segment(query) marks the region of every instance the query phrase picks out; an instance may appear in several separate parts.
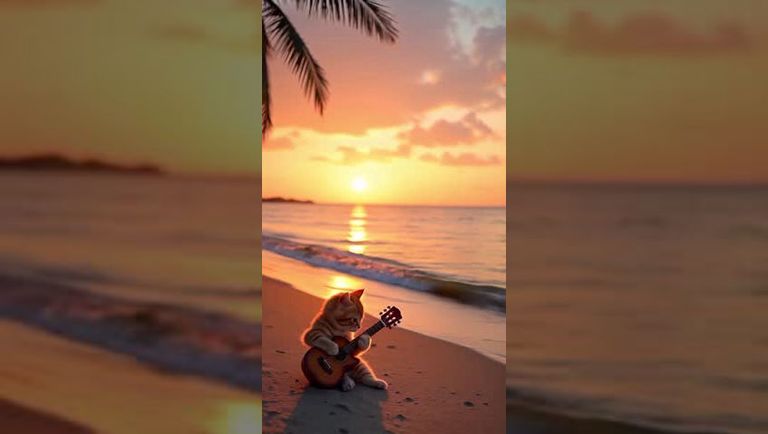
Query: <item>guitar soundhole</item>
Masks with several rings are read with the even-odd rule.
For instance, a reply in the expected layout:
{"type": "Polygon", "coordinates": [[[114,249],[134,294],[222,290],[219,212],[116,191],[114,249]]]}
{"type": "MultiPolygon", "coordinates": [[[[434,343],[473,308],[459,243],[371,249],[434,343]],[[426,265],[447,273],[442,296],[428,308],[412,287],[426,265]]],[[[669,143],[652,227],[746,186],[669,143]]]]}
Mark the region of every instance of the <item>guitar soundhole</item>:
{"type": "Polygon", "coordinates": [[[331,366],[328,361],[324,358],[319,356],[317,360],[320,366],[327,374],[331,374],[333,371],[331,366]]]}

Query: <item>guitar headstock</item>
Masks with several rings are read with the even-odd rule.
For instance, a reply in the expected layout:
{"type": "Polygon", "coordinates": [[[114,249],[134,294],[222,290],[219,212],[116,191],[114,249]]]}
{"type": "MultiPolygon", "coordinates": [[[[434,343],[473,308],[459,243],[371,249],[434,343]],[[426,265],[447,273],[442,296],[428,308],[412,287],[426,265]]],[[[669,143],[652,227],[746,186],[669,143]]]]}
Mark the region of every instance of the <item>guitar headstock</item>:
{"type": "Polygon", "coordinates": [[[400,311],[397,307],[393,306],[388,306],[380,312],[380,320],[386,327],[391,328],[397,326],[402,320],[402,315],[400,311]]]}

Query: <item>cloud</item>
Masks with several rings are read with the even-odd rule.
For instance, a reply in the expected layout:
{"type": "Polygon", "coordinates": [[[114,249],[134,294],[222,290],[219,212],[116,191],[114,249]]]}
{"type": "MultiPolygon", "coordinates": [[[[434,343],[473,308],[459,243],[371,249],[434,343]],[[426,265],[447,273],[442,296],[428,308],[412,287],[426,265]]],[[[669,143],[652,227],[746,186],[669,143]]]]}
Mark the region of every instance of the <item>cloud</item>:
{"type": "Polygon", "coordinates": [[[477,32],[474,39],[474,56],[479,64],[483,65],[488,75],[488,80],[498,86],[504,86],[506,83],[506,49],[507,37],[505,25],[493,27],[480,27],[477,32]]]}
{"type": "Polygon", "coordinates": [[[533,15],[527,14],[510,15],[507,24],[507,36],[510,41],[518,43],[525,42],[549,42],[557,39],[557,34],[546,24],[533,15]]]}
{"type": "Polygon", "coordinates": [[[463,153],[455,155],[445,151],[442,155],[436,155],[431,153],[427,153],[420,156],[420,161],[435,163],[446,166],[453,166],[458,167],[463,166],[467,167],[490,166],[503,164],[502,158],[497,155],[481,156],[474,153],[463,153]]]}
{"type": "Polygon", "coordinates": [[[446,147],[472,144],[489,137],[493,137],[493,132],[490,127],[481,120],[475,112],[470,112],[458,121],[450,121],[443,119],[439,120],[430,126],[425,128],[418,125],[407,131],[400,134],[399,138],[407,143],[417,146],[430,147],[446,147]]]}
{"type": "Polygon", "coordinates": [[[296,79],[276,56],[270,62],[274,108],[273,117],[277,126],[307,128],[322,132],[361,134],[371,128],[388,128],[403,124],[435,107],[454,106],[475,110],[504,107],[503,81],[505,33],[503,27],[490,24],[464,24],[460,32],[470,44],[459,44],[454,37],[457,19],[454,2],[442,0],[392,0],[387,2],[396,18],[401,32],[401,39],[394,45],[381,44],[352,30],[322,21],[308,19],[295,11],[291,2],[285,2],[285,9],[325,70],[330,83],[330,98],[326,112],[321,117],[306,100],[296,79]]]}
{"type": "MultiPolygon", "coordinates": [[[[312,161],[349,165],[355,165],[370,162],[386,163],[396,159],[407,159],[413,157],[413,152],[419,148],[433,149],[476,145],[487,139],[500,139],[489,125],[480,118],[476,112],[469,112],[454,121],[441,118],[426,127],[418,125],[405,125],[394,128],[378,138],[362,136],[354,136],[355,140],[336,147],[334,155],[324,155],[311,157],[312,161]],[[396,144],[396,147],[367,147],[360,144],[375,142],[380,140],[396,144]]],[[[450,164],[453,160],[450,155],[444,159],[445,164],[450,164]]],[[[480,163],[484,161],[478,160],[467,160],[462,156],[462,161],[480,163]]]]}
{"type": "Polygon", "coordinates": [[[275,151],[290,150],[296,147],[295,139],[297,139],[299,135],[295,131],[286,135],[278,137],[269,136],[262,141],[262,147],[263,151],[275,151]]]}
{"type": "Polygon", "coordinates": [[[348,165],[354,165],[372,161],[379,162],[386,162],[390,161],[394,158],[408,158],[411,154],[412,147],[405,144],[400,144],[396,149],[374,148],[368,151],[364,151],[354,147],[348,146],[339,146],[336,151],[341,153],[341,159],[335,160],[325,157],[318,157],[312,158],[316,161],[325,161],[348,165]]]}
{"type": "Polygon", "coordinates": [[[510,40],[516,43],[554,43],[567,50],[578,53],[611,56],[642,55],[680,55],[684,56],[718,54],[744,50],[752,46],[752,41],[747,31],[741,26],[731,23],[720,23],[706,32],[697,32],[687,27],[676,18],[656,12],[637,13],[625,16],[615,26],[601,22],[588,11],[575,11],[570,15],[564,28],[559,30],[550,27],[531,15],[518,15],[511,17],[508,23],[508,33],[510,40]]]}
{"type": "Polygon", "coordinates": [[[482,64],[487,64],[490,62],[496,64],[499,62],[504,63],[507,35],[505,25],[492,27],[480,27],[476,32],[473,43],[474,47],[474,57],[482,64]]]}
{"type": "MultiPolygon", "coordinates": [[[[342,155],[339,159],[326,156],[315,156],[310,159],[313,161],[332,163],[346,165],[356,165],[371,162],[387,162],[399,158],[410,158],[413,152],[413,146],[402,144],[395,149],[375,148],[366,151],[349,146],[340,146],[335,150],[342,155]]],[[[460,167],[458,166],[470,167],[491,166],[504,164],[502,158],[497,155],[483,156],[468,152],[456,154],[445,152],[437,155],[432,153],[422,154],[418,159],[423,162],[439,164],[445,166],[460,167]]]]}

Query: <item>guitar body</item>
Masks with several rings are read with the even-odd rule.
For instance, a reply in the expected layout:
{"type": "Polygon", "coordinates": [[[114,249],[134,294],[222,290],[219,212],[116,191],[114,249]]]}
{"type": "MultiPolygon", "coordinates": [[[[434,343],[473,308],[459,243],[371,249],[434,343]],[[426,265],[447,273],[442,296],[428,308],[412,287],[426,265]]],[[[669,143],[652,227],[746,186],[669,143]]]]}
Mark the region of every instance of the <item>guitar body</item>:
{"type": "MultiPolygon", "coordinates": [[[[301,365],[303,373],[310,383],[314,386],[322,388],[335,388],[339,386],[345,373],[354,368],[360,361],[356,356],[360,351],[353,351],[349,354],[333,356],[329,355],[324,351],[315,347],[311,347],[303,357],[301,365]]],[[[333,342],[337,344],[340,349],[351,342],[343,337],[333,337],[333,342]]]]}

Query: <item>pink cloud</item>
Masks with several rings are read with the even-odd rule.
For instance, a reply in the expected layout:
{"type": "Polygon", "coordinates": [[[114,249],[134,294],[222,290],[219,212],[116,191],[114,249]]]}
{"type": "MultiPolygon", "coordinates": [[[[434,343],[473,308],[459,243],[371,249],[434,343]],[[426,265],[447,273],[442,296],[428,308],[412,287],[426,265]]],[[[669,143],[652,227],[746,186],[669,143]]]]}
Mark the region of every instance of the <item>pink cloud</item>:
{"type": "Polygon", "coordinates": [[[312,158],[316,161],[323,161],[339,163],[339,164],[354,165],[372,161],[383,162],[387,162],[395,158],[408,158],[411,154],[411,146],[404,144],[400,144],[397,148],[393,149],[375,148],[367,152],[362,151],[357,148],[348,146],[341,146],[336,149],[342,154],[341,160],[335,160],[325,157],[318,157],[312,158]]]}
{"type": "Polygon", "coordinates": [[[625,55],[682,55],[686,56],[725,53],[748,49],[753,43],[744,27],[731,23],[720,23],[707,32],[698,32],[691,29],[674,17],[655,12],[638,13],[625,16],[615,26],[600,22],[592,13],[585,11],[576,11],[571,14],[564,28],[559,30],[553,29],[531,15],[520,15],[510,18],[508,25],[508,33],[510,40],[516,43],[527,43],[536,42],[557,44],[566,49],[574,52],[614,56],[625,55]]]}
{"type": "Polygon", "coordinates": [[[479,118],[473,111],[457,121],[450,121],[443,119],[439,120],[429,127],[414,126],[412,129],[400,134],[400,138],[406,142],[416,146],[431,147],[446,147],[463,145],[476,143],[478,141],[493,136],[493,130],[479,118]]]}
{"type": "Polygon", "coordinates": [[[262,148],[265,151],[277,151],[294,149],[296,146],[294,142],[292,137],[286,136],[274,138],[272,137],[268,137],[263,141],[262,148]]]}
{"type": "Polygon", "coordinates": [[[503,163],[502,159],[498,155],[480,156],[474,153],[463,153],[455,155],[445,151],[442,155],[438,156],[432,153],[428,153],[421,155],[420,160],[426,162],[430,162],[440,164],[446,166],[486,166],[499,165],[503,163]]]}
{"type": "Polygon", "coordinates": [[[287,12],[310,46],[314,55],[325,69],[330,83],[330,100],[325,114],[320,117],[306,100],[294,77],[278,61],[270,64],[273,79],[274,117],[277,126],[308,128],[323,132],[342,132],[359,135],[371,128],[401,125],[435,107],[450,105],[476,109],[503,106],[505,99],[499,88],[502,82],[504,32],[498,27],[474,28],[473,43],[466,51],[458,47],[452,36],[456,23],[452,2],[443,0],[388,0],[402,35],[395,45],[383,45],[354,31],[318,20],[310,20],[286,6],[287,12]],[[439,80],[430,80],[427,86],[422,79],[425,71],[439,71],[439,80]]]}
{"type": "MultiPolygon", "coordinates": [[[[413,150],[412,146],[406,144],[402,144],[394,149],[375,148],[367,152],[361,151],[356,148],[347,146],[339,146],[336,151],[342,154],[341,159],[336,159],[326,156],[315,156],[310,159],[313,161],[324,162],[348,165],[355,165],[370,162],[388,162],[397,158],[410,158],[413,150]]],[[[466,153],[454,154],[447,152],[438,155],[431,153],[422,154],[419,158],[420,161],[448,166],[460,167],[458,166],[471,167],[490,166],[503,164],[502,158],[497,155],[484,156],[480,156],[474,153],[466,153]]]]}

